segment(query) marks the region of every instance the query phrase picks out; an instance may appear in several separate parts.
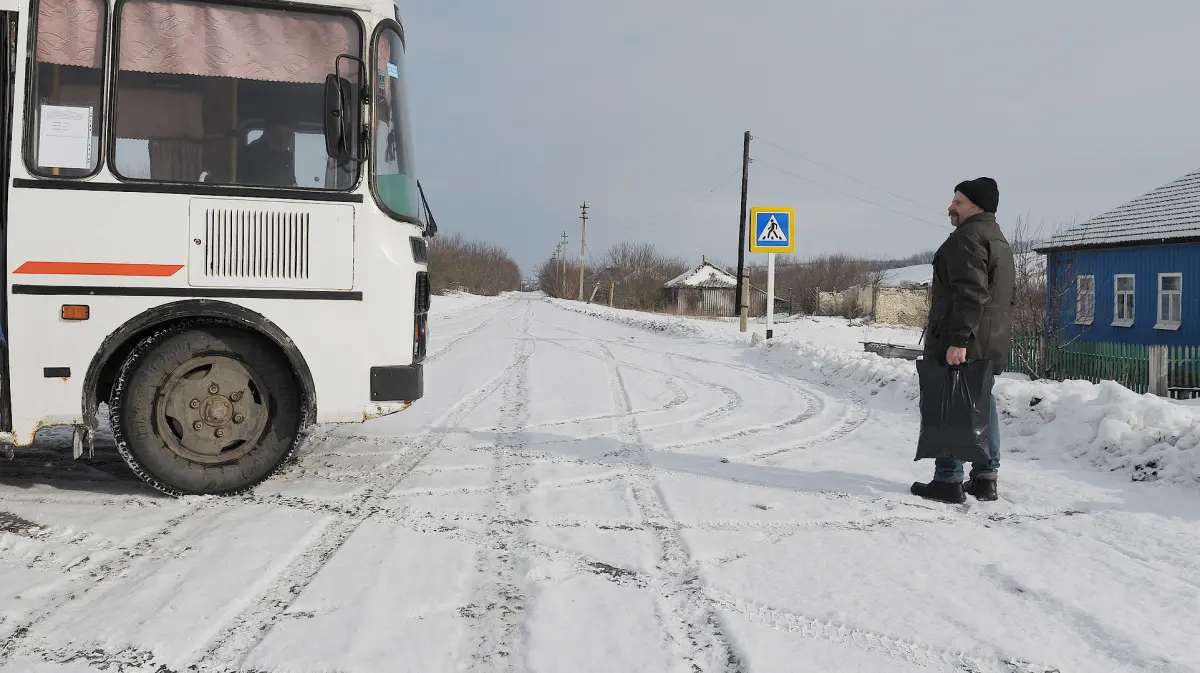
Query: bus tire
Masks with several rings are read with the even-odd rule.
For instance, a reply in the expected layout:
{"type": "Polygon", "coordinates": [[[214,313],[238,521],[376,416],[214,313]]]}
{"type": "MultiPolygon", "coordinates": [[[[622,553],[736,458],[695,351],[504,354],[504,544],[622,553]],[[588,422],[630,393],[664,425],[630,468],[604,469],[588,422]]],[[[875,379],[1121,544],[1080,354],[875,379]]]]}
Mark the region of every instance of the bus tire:
{"type": "Polygon", "coordinates": [[[112,390],[110,419],[118,450],[130,468],[152,487],[171,495],[229,495],[246,491],[270,477],[294,452],[299,442],[305,402],[287,359],[273,343],[251,332],[223,325],[192,323],[165,328],[144,339],[121,365],[112,390]]]}

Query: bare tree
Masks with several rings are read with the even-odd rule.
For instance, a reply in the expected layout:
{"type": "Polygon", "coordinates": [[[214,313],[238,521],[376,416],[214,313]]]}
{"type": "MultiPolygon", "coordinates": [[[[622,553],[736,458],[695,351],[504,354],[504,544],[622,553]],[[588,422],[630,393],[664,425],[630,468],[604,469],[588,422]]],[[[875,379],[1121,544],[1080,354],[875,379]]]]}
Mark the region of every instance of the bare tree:
{"type": "MultiPolygon", "coordinates": [[[[789,293],[795,304],[794,309],[813,315],[818,312],[818,292],[840,292],[855,287],[876,287],[882,280],[883,273],[874,262],[841,253],[835,253],[801,261],[791,259],[777,260],[776,277],[776,286],[789,293]]],[[[765,287],[766,277],[766,267],[752,267],[751,272],[752,283],[758,287],[765,287]]],[[[861,306],[849,307],[838,307],[834,310],[840,314],[861,313],[861,306]]]]}
{"type": "Polygon", "coordinates": [[[429,260],[431,291],[436,294],[452,291],[461,291],[482,295],[493,296],[502,292],[518,290],[521,286],[520,268],[500,245],[468,240],[458,233],[448,236],[440,236],[429,239],[429,260]]]}
{"type": "MultiPolygon", "coordinates": [[[[684,260],[664,256],[650,243],[621,242],[614,245],[594,263],[585,268],[584,297],[590,297],[593,290],[599,286],[598,294],[607,298],[610,287],[614,289],[614,307],[648,311],[661,310],[664,301],[663,284],[690,268],[684,260]]],[[[561,260],[551,257],[538,268],[538,286],[546,295],[563,298],[574,298],[579,296],[579,272],[578,259],[566,260],[566,274],[563,278],[561,260]]]]}
{"type": "MultiPolygon", "coordinates": [[[[1033,233],[1027,217],[1019,217],[1011,241],[1015,262],[1014,312],[1012,317],[1013,357],[1009,366],[1033,378],[1053,378],[1061,354],[1091,329],[1089,324],[1080,324],[1076,334],[1068,337],[1067,325],[1075,324],[1080,311],[1089,309],[1094,318],[1094,305],[1082,306],[1077,295],[1077,272],[1075,254],[1068,252],[1053,253],[1053,265],[1048,257],[1034,252],[1039,242],[1033,233]]],[[[1074,224],[1056,227],[1054,234],[1068,229],[1074,224]]]]}

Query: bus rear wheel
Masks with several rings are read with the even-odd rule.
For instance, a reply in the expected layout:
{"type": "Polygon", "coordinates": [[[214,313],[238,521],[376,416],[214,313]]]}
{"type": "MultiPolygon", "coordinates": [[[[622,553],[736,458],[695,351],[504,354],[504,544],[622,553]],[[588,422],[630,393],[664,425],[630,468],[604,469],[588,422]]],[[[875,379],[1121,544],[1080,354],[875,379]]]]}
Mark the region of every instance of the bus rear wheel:
{"type": "Polygon", "coordinates": [[[269,477],[296,450],[303,416],[303,400],[290,366],[279,349],[262,337],[232,327],[209,325],[183,325],[163,330],[142,341],[119,369],[111,398],[111,422],[118,449],[129,466],[145,481],[161,491],[174,495],[209,494],[227,495],[245,491],[269,477]]]}

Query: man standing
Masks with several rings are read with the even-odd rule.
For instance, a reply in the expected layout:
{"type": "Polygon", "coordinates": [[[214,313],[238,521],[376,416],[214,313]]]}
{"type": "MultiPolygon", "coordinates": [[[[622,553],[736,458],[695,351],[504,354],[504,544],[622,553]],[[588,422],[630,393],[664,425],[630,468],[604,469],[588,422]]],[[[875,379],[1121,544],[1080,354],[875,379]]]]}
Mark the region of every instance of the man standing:
{"type": "MultiPolygon", "coordinates": [[[[982,358],[991,360],[993,373],[1003,372],[1010,348],[1015,269],[1012,250],[995,218],[999,198],[997,183],[991,178],[981,177],[958,184],[947,212],[954,230],[936,253],[933,263],[931,298],[924,355],[926,359],[943,358],[950,367],[982,358]]],[[[986,463],[973,463],[969,480],[964,486],[962,461],[938,458],[933,479],[930,483],[914,483],[910,489],[913,494],[929,499],[954,503],[965,502],[967,492],[980,500],[997,500],[997,478],[1000,451],[998,414],[993,393],[988,441],[990,460],[986,463]]]]}

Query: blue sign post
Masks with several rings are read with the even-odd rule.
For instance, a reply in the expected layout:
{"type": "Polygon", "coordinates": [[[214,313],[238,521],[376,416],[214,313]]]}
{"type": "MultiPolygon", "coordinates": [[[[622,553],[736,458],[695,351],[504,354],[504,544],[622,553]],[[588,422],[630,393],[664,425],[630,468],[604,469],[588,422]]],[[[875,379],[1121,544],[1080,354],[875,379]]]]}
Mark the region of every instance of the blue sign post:
{"type": "Polygon", "coordinates": [[[773,335],[774,293],[774,261],[775,253],[791,253],[795,252],[794,228],[795,216],[794,207],[751,207],[750,216],[753,226],[753,236],[750,242],[750,252],[768,252],[768,270],[766,308],[766,338],[771,339],[773,335]]]}

